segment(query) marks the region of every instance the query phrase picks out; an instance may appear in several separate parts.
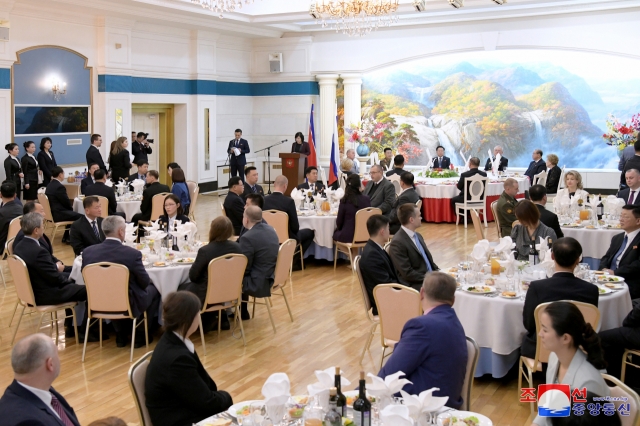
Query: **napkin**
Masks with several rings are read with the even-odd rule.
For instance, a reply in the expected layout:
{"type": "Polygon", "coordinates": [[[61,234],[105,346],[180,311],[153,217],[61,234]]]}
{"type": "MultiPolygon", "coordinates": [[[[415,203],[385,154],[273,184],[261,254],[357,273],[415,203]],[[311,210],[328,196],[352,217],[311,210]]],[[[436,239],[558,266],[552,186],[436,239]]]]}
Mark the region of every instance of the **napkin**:
{"type": "Polygon", "coordinates": [[[401,426],[414,426],[414,420],[410,416],[410,410],[408,406],[402,405],[389,405],[380,411],[380,416],[382,423],[386,425],[401,426]]]}
{"type": "MultiPolygon", "coordinates": [[[[625,203],[624,199],[620,198],[615,198],[611,200],[608,197],[607,202],[607,204],[609,208],[609,213],[618,216],[621,214],[622,207],[626,204],[625,203]]],[[[614,196],[609,196],[612,197],[614,196]]]]}
{"type": "Polygon", "coordinates": [[[490,247],[490,243],[486,240],[481,240],[477,243],[476,243],[471,254],[471,257],[478,262],[485,262],[487,258],[487,254],[490,247]]]}
{"type": "Polygon", "coordinates": [[[594,212],[597,211],[598,204],[600,203],[600,196],[596,195],[591,195],[589,199],[589,203],[594,211],[594,212]]]}
{"type": "Polygon", "coordinates": [[[134,179],[130,184],[134,189],[135,192],[141,192],[146,184],[145,180],[141,179],[134,179]]]}
{"type": "MultiPolygon", "coordinates": [[[[330,367],[324,370],[316,370],[315,373],[318,382],[307,386],[308,392],[310,396],[317,396],[319,403],[322,407],[328,407],[329,397],[329,391],[331,387],[335,386],[335,367],[330,367]]],[[[350,385],[352,383],[341,374],[341,387],[344,388],[350,385]]]]}
{"type": "Polygon", "coordinates": [[[333,192],[333,196],[336,202],[337,201],[338,201],[344,197],[344,190],[343,188],[339,188],[333,192]]]}
{"type": "Polygon", "coordinates": [[[438,391],[441,389],[435,387],[424,391],[417,395],[411,395],[404,391],[400,391],[403,398],[403,405],[409,408],[410,415],[413,420],[417,422],[422,413],[430,413],[435,412],[444,406],[447,402],[449,397],[438,397],[432,395],[434,391],[438,391]]]}
{"type": "Polygon", "coordinates": [[[109,179],[108,179],[105,181],[105,185],[108,187],[113,187],[113,182],[109,179]]]}
{"type": "Polygon", "coordinates": [[[181,233],[185,233],[185,235],[189,235],[189,239],[191,239],[195,238],[195,236],[198,230],[196,225],[192,222],[188,222],[181,225],[177,226],[179,232],[181,233]]]}
{"type": "Polygon", "coordinates": [[[501,154],[498,153],[496,156],[495,161],[492,162],[492,171],[493,175],[498,176],[498,171],[501,159],[501,154]]]}
{"type": "MultiPolygon", "coordinates": [[[[405,376],[405,372],[399,371],[397,373],[387,376],[383,379],[371,373],[367,375],[372,379],[372,383],[367,386],[367,393],[380,398],[380,405],[382,408],[391,403],[394,394],[399,393],[402,388],[407,384],[412,384],[412,382],[407,379],[400,379],[400,376],[405,376]]],[[[393,422],[388,424],[394,424],[393,422]]]]}
{"type": "Polygon", "coordinates": [[[266,399],[284,396],[290,396],[290,381],[286,373],[273,373],[265,382],[262,388],[262,394],[266,399]]]}
{"type": "Polygon", "coordinates": [[[305,198],[304,192],[295,188],[291,191],[290,197],[296,202],[296,205],[298,203],[305,198]]]}
{"type": "Polygon", "coordinates": [[[495,252],[501,252],[510,253],[511,250],[515,247],[515,243],[513,243],[513,241],[510,236],[508,236],[500,239],[497,245],[493,248],[495,252]]]}

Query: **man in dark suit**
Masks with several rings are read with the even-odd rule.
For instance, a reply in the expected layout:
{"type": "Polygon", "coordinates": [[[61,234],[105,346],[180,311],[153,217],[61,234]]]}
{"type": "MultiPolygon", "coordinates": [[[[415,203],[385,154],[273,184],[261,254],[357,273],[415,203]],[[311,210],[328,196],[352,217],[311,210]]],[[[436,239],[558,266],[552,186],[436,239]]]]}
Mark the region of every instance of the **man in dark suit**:
{"type": "Polygon", "coordinates": [[[264,196],[264,191],[261,185],[257,184],[259,176],[256,167],[251,166],[246,168],[244,172],[245,178],[242,196],[243,200],[246,200],[247,195],[251,193],[256,193],[264,196]]]}
{"type": "Polygon", "coordinates": [[[529,193],[530,200],[536,205],[540,213],[540,221],[545,225],[553,229],[556,234],[557,238],[563,238],[564,236],[559,224],[558,216],[545,208],[547,201],[547,192],[545,186],[541,185],[535,185],[530,188],[529,193]]]}
{"type": "Polygon", "coordinates": [[[580,262],[582,253],[582,249],[578,241],[570,237],[557,239],[552,248],[552,257],[555,262],[555,274],[550,278],[531,282],[526,295],[523,312],[523,322],[527,333],[523,339],[521,353],[524,357],[535,358],[536,340],[535,308],[542,303],[566,300],[578,301],[598,306],[599,292],[597,286],[574,276],[573,271],[580,262]]]}
{"type": "Polygon", "coordinates": [[[4,426],[39,425],[72,426],[81,426],[73,409],[61,394],[53,388],[52,384],[60,373],[60,362],[57,347],[49,337],[41,333],[36,333],[23,338],[16,343],[11,352],[11,364],[14,374],[14,380],[6,389],[0,401],[0,417],[4,426]]]}
{"type": "Polygon", "coordinates": [[[626,183],[626,188],[619,191],[617,197],[623,199],[626,204],[640,205],[640,171],[637,169],[627,169],[625,173],[626,183]]]}
{"type": "Polygon", "coordinates": [[[148,134],[139,131],[135,140],[132,139],[132,153],[134,157],[134,161],[133,162],[137,164],[140,160],[148,163],[148,154],[152,154],[152,149],[150,146],[149,141],[147,141],[148,134]]]}
{"type": "MultiPolygon", "coordinates": [[[[264,210],[277,210],[282,211],[288,214],[288,219],[289,237],[297,240],[302,247],[303,253],[307,250],[313,241],[314,235],[314,230],[310,229],[301,229],[299,223],[294,200],[289,197],[284,195],[288,185],[288,179],[283,175],[279,175],[274,182],[274,190],[272,194],[265,197],[264,204],[264,210]]],[[[294,265],[296,261],[294,258],[294,265]]]]}
{"type": "Polygon", "coordinates": [[[432,395],[449,397],[447,406],[458,409],[463,405],[463,387],[468,357],[467,344],[464,330],[452,306],[455,300],[456,282],[454,278],[444,273],[433,272],[427,274],[420,290],[422,308],[425,314],[411,319],[404,325],[400,339],[388,361],[378,373],[379,378],[383,378],[401,371],[411,383],[405,385],[402,389],[410,394],[415,395],[432,388],[439,388],[432,395]]]}
{"type": "Polygon", "coordinates": [[[541,149],[535,149],[532,154],[532,161],[529,165],[527,170],[524,174],[529,177],[529,182],[533,183],[534,176],[546,170],[547,168],[545,161],[542,159],[543,153],[541,149]]]}
{"type": "MultiPolygon", "coordinates": [[[[245,205],[244,210],[249,206],[255,206],[263,210],[264,204],[264,197],[259,194],[255,194],[251,193],[253,194],[248,194],[245,201],[245,205]]],[[[242,225],[238,238],[242,237],[248,230],[242,225]]],[[[268,224],[263,217],[262,223],[268,224]]]]}
{"type": "Polygon", "coordinates": [[[244,168],[246,164],[246,158],[245,154],[250,153],[250,148],[248,142],[244,139],[241,138],[242,134],[242,129],[235,129],[235,138],[229,142],[228,151],[230,158],[230,173],[232,177],[239,176],[244,183],[244,168]]]}
{"type": "Polygon", "coordinates": [[[391,170],[387,171],[385,175],[388,177],[393,176],[391,175],[396,175],[400,176],[404,171],[404,166],[405,160],[403,155],[396,155],[393,160],[394,166],[395,167],[391,170]]]}
{"type": "Polygon", "coordinates": [[[88,170],[88,174],[81,182],[80,191],[83,195],[84,194],[87,187],[93,185],[95,182],[94,176],[95,171],[100,169],[99,165],[98,165],[94,163],[89,166],[88,170]]]}
{"type": "MultiPolygon", "coordinates": [[[[244,213],[243,224],[247,231],[238,241],[242,251],[248,260],[243,281],[243,300],[248,301],[248,296],[261,297],[270,297],[270,291],[274,281],[274,274],[279,248],[279,239],[274,229],[267,224],[262,223],[262,212],[257,206],[248,206],[244,213]]],[[[250,318],[246,303],[242,303],[241,316],[242,320],[250,318]]]]}
{"type": "MultiPolygon", "coordinates": [[[[102,243],[89,246],[83,251],[82,262],[82,267],[101,262],[111,262],[126,266],[129,271],[129,300],[132,314],[140,319],[143,313],[147,311],[148,324],[151,329],[157,322],[156,318],[159,310],[160,294],[152,282],[142,262],[142,256],[141,252],[133,248],[123,245],[126,231],[126,224],[123,218],[116,216],[110,216],[102,221],[102,229],[106,238],[102,243]]],[[[130,328],[125,320],[118,320],[113,322],[116,330],[118,347],[125,347],[127,340],[127,332],[130,328]]],[[[139,347],[145,344],[144,329],[136,333],[136,341],[134,346],[139,347]]],[[[153,340],[150,332],[149,341],[153,340]]]]}
{"type": "Polygon", "coordinates": [[[484,170],[488,171],[492,170],[492,164],[496,159],[497,155],[500,154],[501,156],[500,163],[498,167],[498,171],[505,171],[508,166],[508,159],[503,156],[503,148],[499,145],[494,147],[493,153],[493,157],[487,159],[484,170]]]}
{"type": "Polygon", "coordinates": [[[395,188],[393,184],[383,176],[382,166],[377,165],[373,165],[370,169],[371,180],[367,184],[362,194],[369,197],[371,202],[371,207],[375,207],[380,208],[382,212],[385,216],[389,216],[396,197],[395,188]]]}
{"type": "Polygon", "coordinates": [[[445,148],[442,146],[438,146],[436,150],[437,156],[432,159],[432,168],[437,169],[449,169],[451,164],[450,158],[445,156],[445,148]]]}
{"type": "Polygon", "coordinates": [[[414,177],[412,173],[408,172],[404,172],[400,177],[400,184],[402,191],[394,203],[389,217],[390,223],[390,231],[392,235],[399,231],[401,225],[398,216],[398,207],[404,204],[416,204],[420,199],[420,197],[415,190],[414,183],[414,177]]]}
{"type": "Polygon", "coordinates": [[[87,247],[100,243],[105,240],[105,236],[102,230],[102,223],[103,219],[101,216],[102,213],[101,204],[98,198],[93,196],[87,196],[83,201],[83,205],[85,212],[85,216],[77,220],[71,225],[70,232],[70,242],[76,256],[80,255],[87,247]]]}
{"type": "Polygon", "coordinates": [[[367,290],[372,309],[372,315],[378,315],[378,312],[373,293],[374,288],[379,284],[392,283],[399,283],[398,277],[390,257],[383,247],[388,241],[389,237],[389,221],[384,215],[373,215],[367,221],[367,227],[370,237],[363,250],[359,265],[360,270],[364,284],[367,290]]]}
{"type": "Polygon", "coordinates": [[[142,213],[138,213],[133,216],[132,221],[136,225],[140,220],[145,221],[150,221],[152,210],[152,200],[155,195],[162,193],[167,193],[171,192],[168,186],[160,183],[159,181],[159,173],[155,170],[149,170],[146,177],[147,187],[143,192],[143,196],[140,209],[142,213]]]}
{"type": "Polygon", "coordinates": [[[91,164],[98,164],[99,168],[107,172],[107,168],[104,162],[101,154],[99,149],[102,144],[102,140],[101,136],[97,134],[93,134],[91,137],[91,144],[86,153],[86,157],[87,167],[90,168],[91,164]]]}
{"type": "Polygon", "coordinates": [[[7,241],[9,226],[12,220],[22,215],[23,207],[16,198],[16,185],[11,181],[5,181],[0,187],[0,195],[2,199],[2,207],[0,207],[0,250],[3,250],[7,241]]]}
{"type": "Polygon", "coordinates": [[[622,209],[620,216],[620,223],[621,227],[624,232],[616,235],[612,238],[611,244],[607,252],[601,260],[598,268],[613,275],[622,276],[629,287],[630,294],[632,299],[640,298],[640,248],[640,206],[634,205],[625,205],[622,209]]]}
{"type": "Polygon", "coordinates": [[[422,284],[425,274],[428,272],[439,270],[438,266],[434,262],[433,258],[427,247],[422,235],[415,231],[421,226],[421,217],[417,206],[409,204],[404,204],[399,207],[398,212],[398,217],[401,223],[401,228],[394,236],[389,247],[389,253],[400,279],[400,283],[404,284],[418,290],[422,284]]]}
{"type": "Polygon", "coordinates": [[[469,165],[470,169],[468,171],[461,173],[457,187],[461,192],[456,196],[451,199],[451,206],[456,214],[455,203],[464,203],[464,189],[465,179],[479,174],[485,177],[488,175],[483,171],[479,170],[480,161],[478,157],[471,157],[469,160],[469,165]]]}
{"type": "MultiPolygon", "coordinates": [[[[601,331],[599,334],[605,358],[607,362],[607,373],[620,379],[623,354],[626,349],[640,350],[640,304],[636,303],[631,311],[623,321],[622,327],[601,331]]],[[[636,369],[631,368],[626,370],[629,373],[636,369]]]]}
{"type": "Polygon", "coordinates": [[[297,188],[299,190],[312,190],[313,194],[317,194],[324,190],[324,186],[323,182],[318,180],[318,170],[316,166],[308,166],[305,170],[306,181],[298,185],[297,188]]]}
{"type": "Polygon", "coordinates": [[[620,178],[621,188],[624,188],[626,185],[626,170],[633,169],[640,170],[640,135],[637,140],[634,144],[635,155],[625,162],[620,178]]]}
{"type": "MultiPolygon", "coordinates": [[[[66,189],[62,182],[64,179],[64,172],[62,168],[57,166],[52,169],[52,180],[46,188],[45,190],[45,194],[48,198],[54,222],[71,221],[75,221],[83,215],[74,211],[66,189]]],[[[66,229],[62,239],[62,243],[68,243],[68,229],[66,229]]]]}
{"type": "Polygon", "coordinates": [[[245,202],[241,196],[243,192],[244,188],[242,180],[237,176],[230,178],[228,184],[228,193],[223,203],[223,207],[225,211],[225,215],[231,220],[234,228],[234,235],[239,235],[243,225],[242,224],[245,207],[245,202]]]}
{"type": "Polygon", "coordinates": [[[106,174],[100,169],[94,173],[95,183],[87,188],[85,194],[87,196],[101,196],[107,198],[108,202],[108,215],[117,215],[125,218],[126,214],[123,212],[117,212],[117,202],[115,193],[113,188],[106,185],[106,174]]]}
{"type": "Polygon", "coordinates": [[[128,177],[128,182],[132,182],[137,179],[146,180],[146,176],[148,171],[148,166],[149,166],[148,162],[144,160],[139,160],[141,161],[136,162],[137,168],[137,172],[132,174],[128,177]]]}

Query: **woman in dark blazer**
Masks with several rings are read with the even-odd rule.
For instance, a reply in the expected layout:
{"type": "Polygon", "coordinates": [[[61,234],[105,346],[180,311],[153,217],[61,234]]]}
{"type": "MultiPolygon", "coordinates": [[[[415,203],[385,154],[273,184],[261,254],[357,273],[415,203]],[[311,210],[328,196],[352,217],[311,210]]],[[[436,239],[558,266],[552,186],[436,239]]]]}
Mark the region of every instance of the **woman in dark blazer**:
{"type": "Polygon", "coordinates": [[[180,200],[177,196],[173,194],[168,194],[164,201],[163,208],[163,214],[158,219],[158,223],[169,224],[169,229],[172,230],[175,228],[174,223],[175,220],[179,220],[182,223],[190,222],[190,219],[185,215],[181,205],[180,200]]]}
{"type": "Polygon", "coordinates": [[[115,142],[110,152],[109,161],[109,166],[111,169],[111,178],[116,184],[122,179],[127,180],[130,174],[130,170],[132,166],[130,160],[130,152],[126,149],[128,146],[128,142],[126,137],[120,137],[115,142]]]}
{"type": "Polygon", "coordinates": [[[371,207],[370,198],[362,194],[360,189],[361,185],[360,177],[356,173],[347,177],[345,194],[339,205],[337,220],[337,229],[334,233],[333,238],[336,241],[348,243],[353,241],[355,230],[355,216],[357,211],[364,208],[371,207]]]}
{"type": "Polygon", "coordinates": [[[545,186],[547,190],[547,194],[556,194],[558,190],[559,183],[561,174],[561,170],[558,166],[559,158],[554,154],[548,154],[546,163],[547,167],[547,178],[545,186]]]}
{"type": "Polygon", "coordinates": [[[40,168],[43,174],[43,182],[41,186],[46,187],[52,179],[52,175],[51,170],[58,165],[57,164],[54,154],[51,150],[52,145],[52,141],[50,137],[45,137],[41,139],[40,147],[40,151],[37,156],[37,160],[40,168]]]}
{"type": "Polygon", "coordinates": [[[154,426],[190,426],[204,419],[227,410],[234,403],[228,392],[218,390],[216,385],[203,366],[189,338],[198,328],[201,305],[197,297],[190,292],[178,291],[168,295],[163,302],[164,333],[154,350],[145,376],[145,395],[147,408],[154,426]]]}
{"type": "Polygon", "coordinates": [[[5,144],[5,148],[10,155],[4,160],[4,164],[6,179],[12,181],[16,186],[16,198],[20,199],[20,195],[22,186],[21,180],[24,176],[20,160],[18,159],[19,151],[19,146],[14,143],[5,144]]]}
{"type": "MultiPolygon", "coordinates": [[[[311,154],[310,148],[308,143],[304,141],[304,135],[300,132],[295,133],[295,141],[292,145],[291,153],[299,153],[308,156],[311,154]]],[[[305,157],[305,164],[304,166],[306,170],[307,164],[307,160],[305,157]]]]}
{"type": "Polygon", "coordinates": [[[27,201],[38,199],[37,197],[39,166],[34,154],[36,147],[34,141],[26,141],[23,145],[26,151],[21,160],[21,165],[24,176],[24,188],[23,199],[27,201]]]}

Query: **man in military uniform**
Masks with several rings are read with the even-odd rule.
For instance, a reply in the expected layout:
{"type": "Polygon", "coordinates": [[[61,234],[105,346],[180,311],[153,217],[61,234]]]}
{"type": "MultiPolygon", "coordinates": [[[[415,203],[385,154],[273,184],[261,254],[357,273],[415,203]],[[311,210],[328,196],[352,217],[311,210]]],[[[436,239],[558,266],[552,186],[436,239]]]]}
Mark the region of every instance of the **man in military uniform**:
{"type": "Polygon", "coordinates": [[[393,154],[392,149],[387,147],[384,151],[385,158],[381,160],[379,164],[383,167],[383,171],[385,172],[391,170],[393,162],[393,154]]]}
{"type": "Polygon", "coordinates": [[[515,208],[518,202],[515,198],[519,190],[519,186],[517,180],[508,177],[504,183],[504,190],[498,201],[497,208],[497,213],[502,235],[504,237],[511,235],[512,227],[512,223],[517,220],[515,213],[515,208]]]}

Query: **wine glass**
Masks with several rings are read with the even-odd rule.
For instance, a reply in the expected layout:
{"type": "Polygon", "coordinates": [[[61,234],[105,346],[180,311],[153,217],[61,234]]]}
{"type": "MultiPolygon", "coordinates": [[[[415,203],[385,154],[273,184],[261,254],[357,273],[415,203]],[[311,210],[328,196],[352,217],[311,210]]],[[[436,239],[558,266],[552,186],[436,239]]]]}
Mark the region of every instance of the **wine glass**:
{"type": "Polygon", "coordinates": [[[155,243],[155,240],[153,239],[148,239],[147,241],[147,245],[149,248],[151,253],[155,253],[154,247],[155,243]]]}

